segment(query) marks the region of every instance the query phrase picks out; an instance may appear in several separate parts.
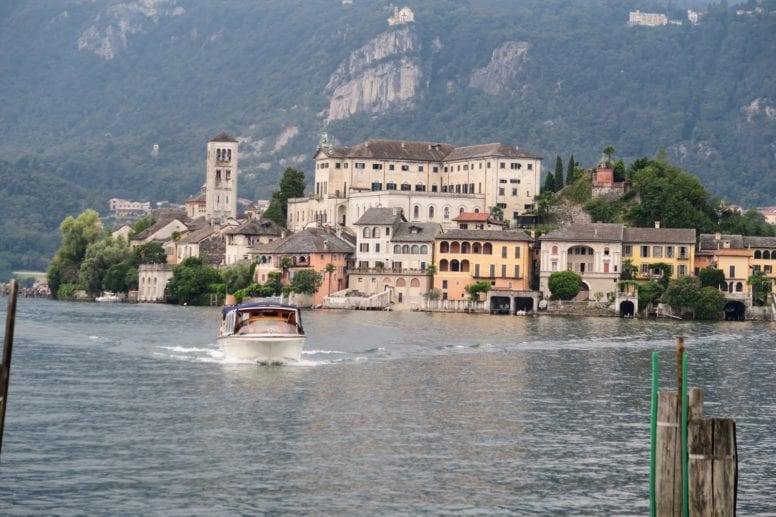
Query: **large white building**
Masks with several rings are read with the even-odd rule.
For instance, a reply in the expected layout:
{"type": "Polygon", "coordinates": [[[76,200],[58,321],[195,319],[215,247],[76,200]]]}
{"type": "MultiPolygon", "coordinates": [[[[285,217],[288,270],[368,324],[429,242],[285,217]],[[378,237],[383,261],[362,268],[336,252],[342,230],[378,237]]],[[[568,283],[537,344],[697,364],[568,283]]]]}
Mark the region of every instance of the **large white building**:
{"type": "Polygon", "coordinates": [[[238,141],[223,132],[208,142],[207,147],[206,167],[205,202],[206,210],[205,217],[208,222],[223,223],[229,218],[236,219],[237,213],[238,141]]]}
{"type": "Polygon", "coordinates": [[[454,227],[452,220],[458,213],[486,211],[495,206],[501,209],[505,219],[512,219],[534,208],[534,197],[539,193],[542,158],[520,150],[516,147],[497,143],[462,147],[441,143],[370,140],[352,147],[334,147],[324,138],[315,155],[315,175],[314,190],[309,197],[289,200],[287,225],[293,232],[312,224],[352,228],[353,223],[370,207],[401,208],[409,221],[434,222],[454,227]]]}

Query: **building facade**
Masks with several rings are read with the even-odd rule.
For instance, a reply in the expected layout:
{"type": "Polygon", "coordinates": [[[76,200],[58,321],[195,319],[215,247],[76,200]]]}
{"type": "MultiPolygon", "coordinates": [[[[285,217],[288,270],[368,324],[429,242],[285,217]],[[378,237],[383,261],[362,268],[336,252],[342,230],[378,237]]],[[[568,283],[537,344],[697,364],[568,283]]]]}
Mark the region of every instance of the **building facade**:
{"type": "Polygon", "coordinates": [[[442,300],[462,300],[468,297],[465,287],[476,282],[487,281],[494,288],[516,291],[526,291],[530,289],[530,283],[532,259],[530,246],[534,239],[522,230],[512,231],[490,230],[465,230],[455,229],[440,234],[435,238],[434,251],[434,260],[436,271],[434,279],[434,288],[440,289],[442,300]]]}
{"type": "Polygon", "coordinates": [[[238,142],[227,134],[223,132],[207,143],[205,197],[206,211],[205,216],[206,220],[217,224],[224,222],[229,218],[237,218],[238,148],[238,142]]]}
{"type": "MultiPolygon", "coordinates": [[[[418,222],[433,222],[439,220],[442,200],[447,200],[449,217],[455,217],[456,209],[465,211],[484,210],[492,205],[501,208],[506,219],[513,219],[524,212],[534,210],[533,197],[539,193],[542,158],[520,150],[516,147],[496,143],[456,148],[442,143],[371,140],[352,147],[334,147],[324,140],[315,155],[315,175],[314,190],[309,197],[289,201],[288,227],[295,230],[311,223],[350,227],[359,216],[357,203],[354,207],[348,201],[360,193],[392,193],[391,199],[414,197],[425,192],[432,196],[425,204],[417,203],[418,222]]],[[[408,220],[413,220],[417,206],[410,201],[401,202],[408,220]]]]}

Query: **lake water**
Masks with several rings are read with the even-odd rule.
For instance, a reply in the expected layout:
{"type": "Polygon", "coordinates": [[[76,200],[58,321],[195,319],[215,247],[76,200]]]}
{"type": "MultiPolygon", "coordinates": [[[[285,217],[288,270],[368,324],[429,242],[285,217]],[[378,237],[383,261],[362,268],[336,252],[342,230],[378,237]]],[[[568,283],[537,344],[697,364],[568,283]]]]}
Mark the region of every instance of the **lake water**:
{"type": "MultiPolygon", "coordinates": [[[[776,512],[776,325],[768,322],[715,323],[384,312],[304,312],[308,341],[301,366],[268,367],[226,363],[214,340],[220,311],[216,308],[58,302],[20,298],[0,472],[0,515],[59,515],[394,514],[643,515],[648,512],[649,431],[651,351],[661,351],[661,387],[674,388],[674,337],[683,334],[689,351],[689,384],[705,389],[706,415],[735,417],[739,444],[738,510],[742,516],[776,512]]],[[[5,299],[0,310],[5,322],[5,299]]]]}

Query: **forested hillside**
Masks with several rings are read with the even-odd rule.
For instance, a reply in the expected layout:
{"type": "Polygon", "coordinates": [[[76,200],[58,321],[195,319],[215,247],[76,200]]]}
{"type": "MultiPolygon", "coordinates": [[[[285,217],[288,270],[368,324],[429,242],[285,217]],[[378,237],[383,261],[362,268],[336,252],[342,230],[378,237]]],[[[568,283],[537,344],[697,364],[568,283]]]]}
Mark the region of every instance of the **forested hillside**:
{"type": "MultiPolygon", "coordinates": [[[[23,170],[36,177],[56,178],[68,185],[59,198],[61,206],[80,205],[88,197],[102,213],[109,197],[180,202],[198,191],[204,179],[204,151],[207,140],[224,129],[241,141],[241,197],[268,199],[286,165],[293,165],[311,174],[311,157],[323,130],[338,144],[349,145],[371,138],[420,139],[461,145],[501,141],[549,158],[573,153],[582,166],[592,166],[606,144],[615,147],[618,156],[628,161],[664,150],[672,163],[698,176],[711,193],[746,206],[776,204],[776,176],[771,165],[776,154],[776,0],[703,7],[699,25],[689,24],[685,7],[701,3],[617,0],[516,0],[406,1],[414,14],[414,23],[389,26],[394,4],[363,0],[287,0],[282,2],[165,0],[5,0],[0,6],[0,157],[5,160],[0,181],[23,170]],[[634,10],[663,13],[683,24],[654,27],[628,27],[628,12],[634,10]],[[368,84],[378,85],[371,98],[364,90],[368,84]]],[[[43,204],[13,204],[2,213],[15,224],[28,218],[45,221],[43,204]]],[[[10,251],[3,237],[0,251],[10,251]]]]}

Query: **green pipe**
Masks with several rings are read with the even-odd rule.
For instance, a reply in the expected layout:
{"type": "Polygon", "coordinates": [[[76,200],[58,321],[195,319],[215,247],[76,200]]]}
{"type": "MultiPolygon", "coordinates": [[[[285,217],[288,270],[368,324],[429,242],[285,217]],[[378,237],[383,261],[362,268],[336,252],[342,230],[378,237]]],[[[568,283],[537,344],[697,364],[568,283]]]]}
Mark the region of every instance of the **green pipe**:
{"type": "Polygon", "coordinates": [[[652,517],[656,517],[656,489],[655,485],[656,473],[656,439],[658,403],[659,364],[658,359],[659,355],[656,351],[652,353],[652,381],[651,404],[651,439],[650,462],[650,508],[652,517]]]}
{"type": "Polygon", "coordinates": [[[688,384],[687,373],[687,353],[683,351],[682,364],[682,391],[681,395],[682,409],[681,422],[682,474],[683,488],[682,486],[683,502],[683,516],[689,517],[689,494],[688,471],[688,455],[687,432],[688,404],[688,392],[687,388],[688,384]]]}

